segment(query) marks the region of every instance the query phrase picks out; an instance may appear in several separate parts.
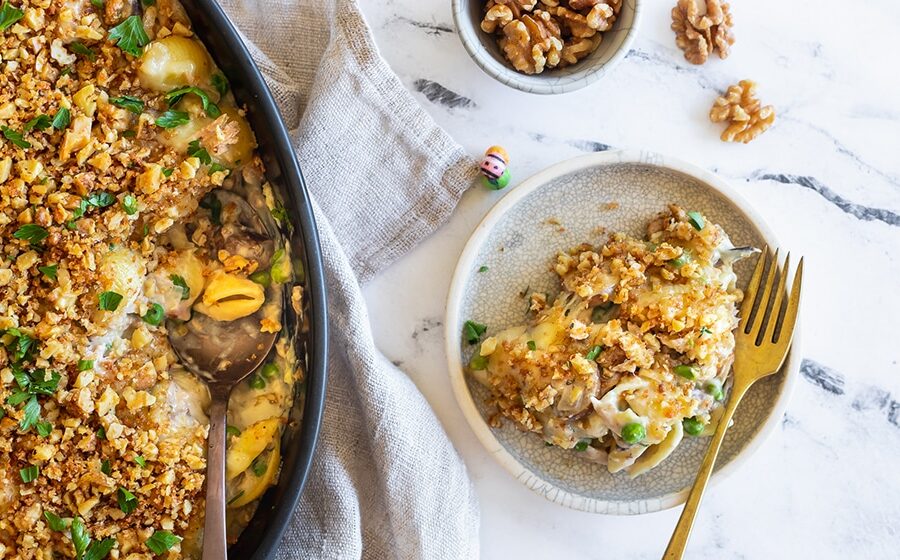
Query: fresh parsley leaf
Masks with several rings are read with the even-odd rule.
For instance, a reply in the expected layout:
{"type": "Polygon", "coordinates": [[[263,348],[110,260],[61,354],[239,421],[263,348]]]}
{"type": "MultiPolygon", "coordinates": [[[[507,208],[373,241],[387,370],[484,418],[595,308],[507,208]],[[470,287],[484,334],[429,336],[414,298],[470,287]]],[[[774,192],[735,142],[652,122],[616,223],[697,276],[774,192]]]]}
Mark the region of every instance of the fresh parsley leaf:
{"type": "Polygon", "coordinates": [[[19,424],[20,429],[24,432],[27,431],[39,421],[41,409],[40,405],[35,395],[31,395],[23,408],[23,416],[19,424]]]}
{"type": "Polygon", "coordinates": [[[23,482],[27,484],[33,481],[38,478],[39,472],[39,467],[36,465],[30,465],[25,468],[20,470],[20,476],[23,482]]]}
{"type": "Polygon", "coordinates": [[[24,12],[9,5],[8,0],[5,0],[0,8],[0,31],[4,31],[24,16],[24,12]]]}
{"type": "Polygon", "coordinates": [[[84,371],[92,370],[94,366],[94,360],[79,360],[77,364],[77,368],[79,372],[84,371]]]}
{"type": "Polygon", "coordinates": [[[114,42],[123,51],[136,57],[141,56],[143,47],[148,44],[150,40],[145,31],[140,17],[136,15],[128,17],[118,25],[111,29],[108,36],[109,40],[114,42]]]}
{"type": "Polygon", "coordinates": [[[91,4],[96,8],[99,9],[103,9],[105,5],[105,0],[90,0],[91,4]]]}
{"type": "Polygon", "coordinates": [[[70,112],[68,108],[64,107],[60,107],[57,112],[53,119],[52,124],[53,128],[57,130],[61,130],[65,128],[69,125],[70,121],[70,112]]]}
{"type": "Polygon", "coordinates": [[[135,463],[136,463],[143,468],[145,468],[147,464],[145,458],[139,455],[134,457],[134,459],[135,463]]]}
{"type": "Polygon", "coordinates": [[[23,402],[29,399],[32,395],[25,391],[19,390],[13,392],[7,399],[7,404],[11,406],[17,406],[23,402]]]}
{"type": "Polygon", "coordinates": [[[102,427],[97,430],[96,435],[98,439],[105,440],[106,438],[106,432],[105,428],[102,427]]]}
{"type": "Polygon", "coordinates": [[[479,273],[483,273],[489,270],[488,266],[484,265],[483,265],[479,267],[478,271],[479,273]]]}
{"type": "Polygon", "coordinates": [[[41,437],[48,437],[52,432],[52,423],[45,421],[40,421],[35,425],[37,433],[41,437]]]}
{"type": "Polygon", "coordinates": [[[212,162],[209,168],[209,174],[211,175],[218,172],[227,171],[229,175],[232,171],[218,162],[212,162]]]}
{"type": "Polygon", "coordinates": [[[102,473],[108,476],[110,476],[112,471],[111,470],[111,465],[109,460],[108,459],[104,459],[101,463],[101,467],[100,469],[102,473]]]}
{"type": "Polygon", "coordinates": [[[184,278],[180,275],[172,274],[170,278],[174,285],[178,287],[182,290],[181,300],[185,300],[189,299],[190,295],[190,288],[187,284],[184,278]]]}
{"type": "Polygon", "coordinates": [[[594,360],[598,357],[602,350],[602,346],[598,345],[593,345],[590,349],[588,353],[584,356],[588,360],[594,360]]]}
{"type": "Polygon", "coordinates": [[[37,269],[46,277],[52,280],[57,280],[57,273],[58,265],[54,264],[55,265],[41,266],[37,269]]]}
{"type": "Polygon", "coordinates": [[[95,541],[89,546],[81,560],[104,560],[115,545],[117,540],[111,538],[107,538],[101,541],[95,541]]]}
{"type": "Polygon", "coordinates": [[[580,452],[586,451],[590,443],[590,440],[584,439],[577,442],[574,447],[574,450],[580,452]]]}
{"type": "Polygon", "coordinates": [[[98,309],[106,311],[115,311],[118,307],[122,300],[123,296],[113,291],[105,291],[99,295],[99,304],[98,309]]]}
{"type": "Polygon", "coordinates": [[[91,541],[91,538],[85,526],[83,521],[80,517],[76,516],[71,523],[71,538],[78,558],[83,558],[84,553],[87,549],[91,541]]]}
{"type": "Polygon", "coordinates": [[[136,114],[141,114],[145,105],[142,99],[128,95],[122,95],[124,96],[114,97],[109,99],[109,102],[114,105],[125,109],[136,114]]]}
{"type": "Polygon", "coordinates": [[[14,238],[27,241],[33,245],[38,245],[49,236],[49,232],[44,227],[34,224],[26,224],[16,230],[13,235],[14,238]]]}
{"type": "Polygon", "coordinates": [[[43,130],[50,127],[52,123],[50,117],[46,115],[42,114],[27,122],[24,126],[23,131],[28,132],[34,129],[39,130],[43,130]]]}
{"type": "Polygon", "coordinates": [[[61,532],[67,530],[67,523],[61,518],[49,510],[45,510],[43,515],[47,522],[50,529],[54,531],[61,532]]]}
{"type": "Polygon", "coordinates": [[[174,168],[164,168],[162,171],[163,176],[167,178],[171,177],[174,171],[174,168]]]}
{"type": "Polygon", "coordinates": [[[200,88],[192,86],[185,87],[173,90],[164,96],[170,107],[178,103],[185,95],[192,94],[197,96],[201,101],[202,106],[207,115],[212,118],[216,118],[221,115],[221,111],[217,105],[212,101],[207,93],[200,88]]]}
{"type": "Polygon", "coordinates": [[[117,492],[117,499],[119,507],[123,513],[128,514],[132,513],[137,508],[138,500],[134,494],[124,488],[120,487],[117,492]]]}
{"type": "Polygon", "coordinates": [[[102,191],[98,191],[90,194],[85,200],[90,205],[99,208],[108,207],[116,202],[116,198],[112,194],[102,191]]]}
{"type": "Polygon", "coordinates": [[[192,157],[196,157],[204,164],[209,165],[211,162],[211,157],[206,149],[201,146],[199,139],[189,142],[187,154],[192,157]]]}
{"type": "Polygon", "coordinates": [[[183,539],[167,531],[161,531],[157,530],[145,543],[149,549],[157,555],[160,555],[166,552],[183,539]]]}
{"type": "Polygon", "coordinates": [[[264,475],[268,468],[268,458],[257,457],[251,465],[251,470],[255,476],[260,477],[264,475]]]}
{"type": "Polygon", "coordinates": [[[50,371],[48,377],[45,369],[36,369],[31,374],[32,379],[31,390],[32,394],[51,395],[57,391],[61,377],[59,373],[55,371],[50,371]]]}
{"type": "Polygon", "coordinates": [[[68,47],[72,52],[85,56],[90,60],[93,61],[96,59],[96,54],[94,50],[84,45],[83,43],[77,41],[69,44],[68,47]]]}
{"type": "Polygon", "coordinates": [[[131,129],[123,131],[119,134],[124,138],[132,138],[136,137],[137,133],[135,130],[131,129]]]}
{"type": "Polygon", "coordinates": [[[21,148],[26,149],[30,148],[31,146],[30,142],[24,140],[22,134],[4,125],[0,130],[2,130],[3,136],[15,145],[21,148]]]}
{"type": "Polygon", "coordinates": [[[534,340],[530,340],[528,341],[527,342],[527,347],[530,349],[528,350],[535,351],[536,349],[536,343],[534,340]]]}
{"type": "Polygon", "coordinates": [[[174,128],[186,124],[190,121],[188,113],[180,111],[176,111],[170,109],[161,114],[155,121],[156,125],[162,128],[174,128]]]}
{"type": "Polygon", "coordinates": [[[130,194],[126,194],[123,198],[121,204],[123,209],[127,215],[133,215],[138,212],[138,208],[137,201],[136,197],[130,194]]]}
{"type": "Polygon", "coordinates": [[[213,86],[216,90],[219,93],[220,97],[225,95],[229,89],[229,85],[227,80],[223,74],[217,73],[212,75],[211,80],[213,86]]]}
{"type": "Polygon", "coordinates": [[[477,343],[479,339],[487,330],[487,326],[470,320],[464,323],[463,332],[464,337],[470,345],[477,343]]]}

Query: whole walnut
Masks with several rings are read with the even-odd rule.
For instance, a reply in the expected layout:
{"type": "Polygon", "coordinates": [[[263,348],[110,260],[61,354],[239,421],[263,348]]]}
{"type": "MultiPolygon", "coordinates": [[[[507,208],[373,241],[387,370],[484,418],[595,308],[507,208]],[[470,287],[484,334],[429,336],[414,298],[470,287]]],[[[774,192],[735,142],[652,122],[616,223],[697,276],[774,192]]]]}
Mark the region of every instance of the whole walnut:
{"type": "Polygon", "coordinates": [[[685,58],[693,64],[703,64],[713,52],[717,52],[721,59],[727,58],[731,45],[736,41],[731,31],[733,24],[733,17],[730,11],[729,4],[716,0],[680,0],[672,10],[672,20],[671,29],[676,33],[676,45],[684,51],[685,58]]]}

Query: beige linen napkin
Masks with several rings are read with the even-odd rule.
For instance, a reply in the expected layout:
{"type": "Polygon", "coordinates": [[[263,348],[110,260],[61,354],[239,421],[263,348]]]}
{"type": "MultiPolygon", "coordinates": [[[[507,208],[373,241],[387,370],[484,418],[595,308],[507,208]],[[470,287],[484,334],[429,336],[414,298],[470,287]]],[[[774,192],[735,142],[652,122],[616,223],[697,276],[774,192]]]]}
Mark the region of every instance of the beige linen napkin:
{"type": "Polygon", "coordinates": [[[375,348],[360,284],[428,236],[446,220],[477,171],[473,161],[416,103],[378,53],[356,3],[350,0],[219,0],[246,38],[250,49],[275,96],[294,139],[299,160],[316,205],[329,293],[331,347],[328,390],[320,443],[308,484],[277,558],[344,558],[474,559],[478,557],[478,504],[463,464],[429,406],[414,384],[375,348]]]}

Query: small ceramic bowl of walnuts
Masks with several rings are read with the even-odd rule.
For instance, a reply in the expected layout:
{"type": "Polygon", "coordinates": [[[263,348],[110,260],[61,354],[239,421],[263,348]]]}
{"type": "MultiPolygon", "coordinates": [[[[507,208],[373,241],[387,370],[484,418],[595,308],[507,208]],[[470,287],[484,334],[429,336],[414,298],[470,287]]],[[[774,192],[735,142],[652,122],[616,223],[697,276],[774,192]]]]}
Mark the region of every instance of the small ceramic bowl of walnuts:
{"type": "Polygon", "coordinates": [[[640,13],[639,0],[452,0],[454,17],[460,39],[470,56],[485,72],[508,86],[530,93],[553,94],[574,91],[597,81],[625,57],[636,34],[640,13]]]}

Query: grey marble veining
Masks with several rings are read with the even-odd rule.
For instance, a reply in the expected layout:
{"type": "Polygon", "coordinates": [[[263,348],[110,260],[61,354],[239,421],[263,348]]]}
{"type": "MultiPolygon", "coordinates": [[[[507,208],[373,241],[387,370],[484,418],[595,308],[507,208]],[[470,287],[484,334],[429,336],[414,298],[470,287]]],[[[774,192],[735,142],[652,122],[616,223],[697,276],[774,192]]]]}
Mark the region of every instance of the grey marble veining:
{"type": "MultiPolygon", "coordinates": [[[[710,490],[698,520],[686,557],[710,559],[900,559],[900,344],[898,340],[900,269],[900,74],[890,62],[900,25],[900,10],[888,0],[864,0],[849,10],[846,3],[830,0],[814,3],[732,2],[737,40],[730,58],[695,67],[684,60],[669,29],[671,2],[645,2],[643,22],[633,49],[614,72],[585,90],[549,98],[532,96],[505,87],[479,71],[454,35],[449,0],[362,0],[363,7],[383,55],[426,109],[474,156],[495,143],[511,152],[512,185],[555,162],[586,153],[618,148],[649,149],[690,161],[723,176],[762,213],[787,248],[806,257],[803,312],[804,360],[793,398],[781,425],[745,466],[710,490]],[[720,143],[721,126],[708,122],[707,114],[715,96],[744,77],[758,81],[760,98],[779,112],[774,128],[749,145],[720,143]]],[[[678,510],[624,518],[570,511],[538,497],[494,463],[468,428],[451,394],[443,350],[443,314],[450,276],[469,233],[503,193],[477,188],[468,193],[448,225],[365,288],[376,340],[388,357],[408,372],[435,410],[467,464],[481,500],[484,559],[560,557],[659,559],[677,518],[678,510]]]]}

